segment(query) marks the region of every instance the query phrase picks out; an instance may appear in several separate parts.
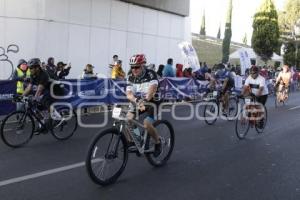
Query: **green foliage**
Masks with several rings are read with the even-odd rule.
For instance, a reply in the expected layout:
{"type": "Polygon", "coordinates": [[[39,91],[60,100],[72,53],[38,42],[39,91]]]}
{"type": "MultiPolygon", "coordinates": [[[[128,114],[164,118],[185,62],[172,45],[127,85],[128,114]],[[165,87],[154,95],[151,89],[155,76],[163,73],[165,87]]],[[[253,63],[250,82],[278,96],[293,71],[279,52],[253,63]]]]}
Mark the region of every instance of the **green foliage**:
{"type": "MultiPolygon", "coordinates": [[[[296,63],[295,56],[296,58],[295,38],[293,33],[294,31],[294,26],[297,20],[300,19],[300,0],[286,0],[285,4],[285,8],[284,11],[280,12],[278,18],[279,25],[280,31],[280,35],[281,41],[284,45],[285,46],[284,51],[285,53],[284,58],[284,62],[285,62],[291,65],[295,65],[296,63]]],[[[297,61],[298,67],[300,63],[300,58],[298,53],[297,61]]],[[[299,42],[299,37],[298,39],[298,44],[299,42]]],[[[298,49],[299,53],[300,49],[298,49]]]]}
{"type": "Polygon", "coordinates": [[[202,17],[202,21],[200,31],[200,35],[206,36],[204,35],[206,35],[205,24],[205,12],[202,17]]]}
{"type": "Polygon", "coordinates": [[[252,47],[257,55],[259,55],[264,62],[266,62],[272,58],[273,52],[277,51],[278,50],[279,42],[279,35],[278,16],[274,4],[272,0],[264,0],[264,1],[259,10],[254,16],[253,27],[253,31],[251,43],[252,43],[252,47]]]}
{"type": "MultiPolygon", "coordinates": [[[[285,63],[290,65],[291,66],[295,66],[296,64],[296,55],[295,50],[296,52],[296,47],[294,42],[289,42],[285,44],[284,51],[284,56],[283,54],[284,61],[285,63]]],[[[296,66],[299,66],[300,56],[300,50],[298,46],[297,64],[299,64],[296,66]]]]}
{"type": "Polygon", "coordinates": [[[232,32],[231,28],[232,14],[232,0],[230,0],[229,3],[229,8],[227,14],[224,37],[222,47],[222,54],[223,52],[222,61],[223,63],[227,63],[229,59],[229,57],[230,51],[229,53],[231,40],[232,32]]]}

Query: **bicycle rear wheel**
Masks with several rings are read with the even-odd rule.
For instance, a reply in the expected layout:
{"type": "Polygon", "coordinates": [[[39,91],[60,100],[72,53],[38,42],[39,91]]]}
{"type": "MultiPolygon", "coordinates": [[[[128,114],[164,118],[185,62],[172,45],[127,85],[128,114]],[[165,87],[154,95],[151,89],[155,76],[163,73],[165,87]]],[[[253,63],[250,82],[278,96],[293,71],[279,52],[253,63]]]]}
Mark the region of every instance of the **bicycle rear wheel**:
{"type": "Polygon", "coordinates": [[[233,120],[237,117],[238,113],[238,101],[236,97],[231,97],[229,98],[228,107],[228,115],[227,117],[228,121],[232,121],[233,120]]]}
{"type": "Polygon", "coordinates": [[[209,125],[213,125],[216,121],[218,117],[219,112],[219,108],[216,102],[214,101],[208,101],[204,108],[204,116],[205,122],[209,125]]]}
{"type": "Polygon", "coordinates": [[[1,125],[1,137],[4,143],[9,146],[15,148],[20,147],[24,145],[29,142],[33,135],[34,130],[35,128],[33,118],[29,115],[27,114],[23,111],[17,111],[8,115],[3,121],[1,125]]]}
{"type": "Polygon", "coordinates": [[[77,129],[78,125],[77,116],[76,112],[72,109],[68,108],[63,108],[58,110],[59,114],[60,114],[62,119],[61,120],[57,120],[51,119],[51,125],[52,129],[51,132],[54,137],[59,140],[66,140],[73,136],[74,133],[77,129]]]}
{"type": "Polygon", "coordinates": [[[238,138],[239,139],[241,140],[245,138],[249,130],[250,126],[250,122],[243,110],[239,113],[239,115],[236,120],[235,127],[235,131],[238,138]]]}
{"type": "Polygon", "coordinates": [[[126,166],[128,159],[127,143],[125,137],[119,133],[117,129],[113,128],[103,131],[95,137],[89,147],[86,159],[86,167],[89,177],[97,184],[104,186],[114,183],[122,173],[126,166]]]}
{"type": "MultiPolygon", "coordinates": [[[[156,157],[151,153],[147,153],[145,154],[146,158],[150,164],[156,167],[160,167],[166,164],[170,157],[174,148],[175,138],[174,130],[172,126],[168,121],[164,120],[159,120],[155,122],[154,121],[153,125],[156,129],[160,137],[162,145],[162,151],[160,155],[156,157]]],[[[155,142],[154,141],[150,135],[148,134],[146,141],[146,147],[149,149],[154,149],[155,142]]]]}

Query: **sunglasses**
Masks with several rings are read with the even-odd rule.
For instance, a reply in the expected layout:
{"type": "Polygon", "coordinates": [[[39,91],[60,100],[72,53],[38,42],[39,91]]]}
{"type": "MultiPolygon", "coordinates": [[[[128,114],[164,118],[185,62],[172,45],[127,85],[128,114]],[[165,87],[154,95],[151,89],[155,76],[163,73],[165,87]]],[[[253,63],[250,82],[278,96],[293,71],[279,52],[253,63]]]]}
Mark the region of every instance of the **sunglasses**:
{"type": "Polygon", "coordinates": [[[132,66],[131,69],[140,69],[142,67],[140,66],[132,66]]]}

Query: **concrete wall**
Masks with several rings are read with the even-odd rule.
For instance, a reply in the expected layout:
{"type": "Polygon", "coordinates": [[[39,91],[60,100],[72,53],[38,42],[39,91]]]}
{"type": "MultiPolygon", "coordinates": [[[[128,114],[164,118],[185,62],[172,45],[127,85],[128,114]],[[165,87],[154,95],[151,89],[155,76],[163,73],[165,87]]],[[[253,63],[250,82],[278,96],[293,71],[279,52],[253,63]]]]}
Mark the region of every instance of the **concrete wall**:
{"type": "Polygon", "coordinates": [[[190,0],[120,0],[123,1],[140,5],[149,7],[151,8],[176,14],[183,16],[189,16],[190,0]]]}
{"type": "MultiPolygon", "coordinates": [[[[71,71],[71,77],[78,77],[87,63],[94,64],[96,72],[106,74],[108,70],[108,63],[111,63],[112,55],[117,54],[123,61],[123,67],[128,71],[128,61],[131,55],[138,53],[145,53],[148,61],[157,65],[162,63],[166,63],[167,57],[173,57],[175,62],[182,62],[181,53],[176,44],[184,40],[190,40],[189,18],[184,17],[131,4],[114,0],[0,0],[0,46],[5,48],[10,44],[17,44],[19,47],[19,53],[10,52],[6,53],[15,66],[19,58],[23,58],[28,59],[34,57],[39,57],[45,61],[51,56],[55,57],[56,61],[71,62],[73,67],[71,71]]],[[[0,78],[3,78],[7,72],[7,62],[0,61],[0,78]]]]}

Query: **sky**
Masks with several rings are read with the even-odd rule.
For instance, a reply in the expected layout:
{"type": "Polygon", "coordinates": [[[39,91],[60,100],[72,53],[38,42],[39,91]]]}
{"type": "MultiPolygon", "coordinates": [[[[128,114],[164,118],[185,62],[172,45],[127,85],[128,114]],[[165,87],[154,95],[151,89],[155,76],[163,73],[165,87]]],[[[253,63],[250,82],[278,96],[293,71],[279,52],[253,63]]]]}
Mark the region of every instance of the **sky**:
{"type": "MultiPolygon", "coordinates": [[[[218,32],[218,29],[221,23],[221,36],[223,39],[226,15],[228,8],[229,0],[191,0],[190,3],[191,30],[194,33],[199,33],[203,14],[205,9],[206,27],[206,35],[216,37],[218,32]]],[[[232,41],[242,43],[245,33],[247,33],[247,39],[249,45],[251,43],[252,29],[253,16],[260,6],[263,0],[233,0],[232,26],[232,41]]],[[[284,6],[285,0],[274,0],[275,6],[278,10],[283,10],[284,6]]]]}

